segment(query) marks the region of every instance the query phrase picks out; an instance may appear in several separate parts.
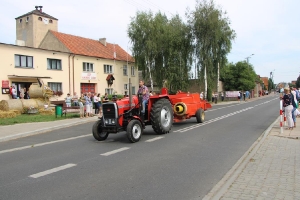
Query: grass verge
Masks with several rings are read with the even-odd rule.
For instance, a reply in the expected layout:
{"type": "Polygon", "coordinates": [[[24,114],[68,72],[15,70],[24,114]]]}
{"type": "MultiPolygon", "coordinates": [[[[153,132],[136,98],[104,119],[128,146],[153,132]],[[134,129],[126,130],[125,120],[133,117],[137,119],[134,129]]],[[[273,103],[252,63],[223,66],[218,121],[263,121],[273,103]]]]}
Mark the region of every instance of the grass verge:
{"type": "Polygon", "coordinates": [[[54,121],[67,119],[74,118],[78,118],[81,116],[78,114],[71,114],[71,113],[67,115],[65,119],[64,115],[63,117],[59,116],[55,117],[55,115],[49,115],[31,114],[23,114],[19,115],[14,118],[1,118],[0,121],[0,126],[6,125],[10,125],[23,123],[42,122],[54,121]]]}

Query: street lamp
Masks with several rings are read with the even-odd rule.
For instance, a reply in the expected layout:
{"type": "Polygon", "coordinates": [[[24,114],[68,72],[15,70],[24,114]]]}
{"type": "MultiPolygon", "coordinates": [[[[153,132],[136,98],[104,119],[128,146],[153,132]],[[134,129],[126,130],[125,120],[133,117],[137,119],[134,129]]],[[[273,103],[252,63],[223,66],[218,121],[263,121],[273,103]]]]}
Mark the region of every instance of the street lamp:
{"type": "Polygon", "coordinates": [[[249,68],[249,58],[250,58],[255,54],[252,54],[244,59],[248,60],[247,61],[248,66],[249,68]]]}

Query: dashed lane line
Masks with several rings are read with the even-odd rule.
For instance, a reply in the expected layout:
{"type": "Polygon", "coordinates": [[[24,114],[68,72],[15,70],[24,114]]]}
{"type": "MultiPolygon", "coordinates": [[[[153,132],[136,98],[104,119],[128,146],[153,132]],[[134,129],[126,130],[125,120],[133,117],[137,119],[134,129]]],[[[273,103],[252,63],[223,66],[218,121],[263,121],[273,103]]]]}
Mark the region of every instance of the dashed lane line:
{"type": "Polygon", "coordinates": [[[17,148],[9,149],[0,151],[0,154],[2,154],[10,152],[18,151],[31,148],[36,147],[42,146],[46,145],[51,144],[62,142],[70,140],[72,140],[85,137],[91,136],[91,134],[85,134],[87,135],[83,135],[69,138],[58,140],[42,143],[36,144],[31,145],[17,148]]]}
{"type": "Polygon", "coordinates": [[[126,150],[130,149],[130,147],[124,147],[122,148],[111,151],[110,151],[99,155],[106,156],[107,156],[115,154],[126,150]]]}
{"type": "Polygon", "coordinates": [[[146,140],[145,142],[151,142],[161,139],[165,138],[161,136],[160,137],[156,137],[151,139],[146,140]]]}
{"type": "Polygon", "coordinates": [[[76,164],[75,164],[69,163],[71,164],[68,164],[58,167],[51,169],[38,173],[28,176],[31,178],[38,178],[44,176],[60,171],[76,166],[76,164]]]}

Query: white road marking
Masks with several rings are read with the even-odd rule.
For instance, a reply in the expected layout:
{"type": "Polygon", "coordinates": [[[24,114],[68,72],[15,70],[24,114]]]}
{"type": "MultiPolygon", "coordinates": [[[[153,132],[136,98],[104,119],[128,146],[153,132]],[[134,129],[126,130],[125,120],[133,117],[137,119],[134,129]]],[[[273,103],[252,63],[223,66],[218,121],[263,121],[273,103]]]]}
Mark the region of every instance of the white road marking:
{"type": "Polygon", "coordinates": [[[66,141],[71,140],[72,140],[85,137],[91,136],[91,134],[85,134],[87,135],[83,135],[75,137],[74,137],[58,140],[42,143],[36,144],[31,145],[17,148],[9,149],[0,151],[0,154],[11,152],[27,149],[35,147],[43,146],[45,145],[57,143],[66,141]]]}
{"type": "Polygon", "coordinates": [[[28,176],[32,178],[37,178],[47,175],[52,174],[52,173],[67,169],[73,167],[77,165],[75,164],[69,163],[71,164],[68,164],[58,167],[48,170],[35,174],[28,176]]]}
{"type": "Polygon", "coordinates": [[[125,147],[118,149],[108,152],[101,154],[99,155],[106,156],[107,156],[118,153],[119,152],[120,152],[130,149],[130,147],[125,147]]]}
{"type": "Polygon", "coordinates": [[[237,105],[231,105],[229,106],[224,107],[213,109],[211,109],[204,112],[208,112],[222,109],[232,107],[237,105]]]}
{"type": "Polygon", "coordinates": [[[152,142],[163,138],[165,137],[159,136],[161,137],[157,137],[144,141],[147,142],[152,142]]]}

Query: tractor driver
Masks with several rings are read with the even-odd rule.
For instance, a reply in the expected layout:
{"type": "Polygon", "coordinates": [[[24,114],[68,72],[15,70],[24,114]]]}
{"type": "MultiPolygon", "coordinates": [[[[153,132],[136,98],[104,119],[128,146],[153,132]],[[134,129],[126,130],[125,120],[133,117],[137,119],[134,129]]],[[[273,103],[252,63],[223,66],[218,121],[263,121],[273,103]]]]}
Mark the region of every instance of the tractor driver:
{"type": "Polygon", "coordinates": [[[138,91],[139,92],[137,93],[142,95],[142,109],[141,113],[144,114],[145,112],[145,107],[149,99],[149,92],[147,86],[144,85],[144,81],[142,79],[139,83],[139,87],[140,86],[138,91]]]}

